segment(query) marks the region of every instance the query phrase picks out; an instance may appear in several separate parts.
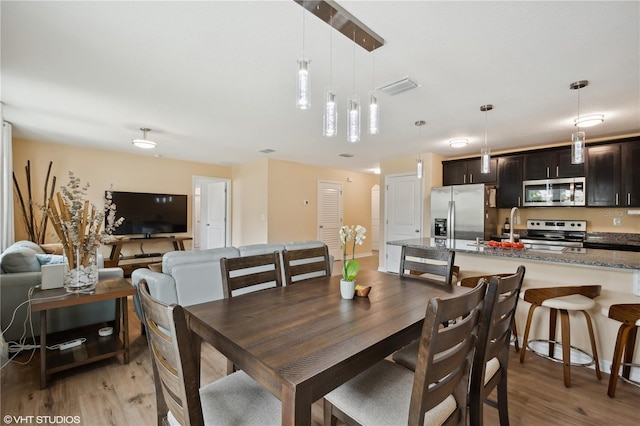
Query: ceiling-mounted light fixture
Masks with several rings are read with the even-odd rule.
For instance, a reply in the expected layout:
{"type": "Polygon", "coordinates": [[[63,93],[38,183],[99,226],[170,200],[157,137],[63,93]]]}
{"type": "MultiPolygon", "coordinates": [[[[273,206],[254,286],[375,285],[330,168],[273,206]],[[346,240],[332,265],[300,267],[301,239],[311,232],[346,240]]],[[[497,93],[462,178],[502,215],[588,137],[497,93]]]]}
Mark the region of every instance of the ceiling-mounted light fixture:
{"type": "MultiPolygon", "coordinates": [[[[578,128],[577,132],[572,133],[571,156],[571,164],[580,164],[584,163],[585,132],[580,131],[580,126],[577,121],[573,122],[578,128]]],[[[571,83],[569,87],[572,90],[578,90],[578,114],[576,120],[580,120],[580,92],[579,90],[589,85],[588,80],[581,80],[571,83]]]]}
{"type": "Polygon", "coordinates": [[[134,139],[132,140],[132,144],[137,147],[145,149],[151,149],[156,147],[157,143],[151,140],[147,140],[147,132],[151,131],[151,129],[142,127],[144,128],[140,128],[140,129],[143,133],[143,135],[142,139],[134,139]]]}
{"type": "Polygon", "coordinates": [[[487,104],[480,107],[481,111],[485,112],[485,125],[484,146],[481,150],[481,165],[480,172],[483,174],[490,174],[490,159],[491,161],[490,152],[490,148],[488,147],[487,136],[487,113],[493,109],[493,104],[487,104]]]}
{"type": "Polygon", "coordinates": [[[302,14],[302,58],[297,61],[298,65],[297,83],[296,102],[296,107],[303,110],[310,108],[310,93],[309,70],[309,66],[310,60],[304,58],[305,20],[305,9],[303,9],[302,14]]]}
{"type": "Polygon", "coordinates": [[[574,119],[574,126],[579,127],[590,127],[598,125],[604,121],[604,114],[593,114],[591,115],[584,116],[574,119]]]}
{"type": "MultiPolygon", "coordinates": [[[[421,157],[420,149],[418,149],[418,156],[416,162],[416,176],[418,179],[422,179],[423,175],[423,161],[421,157]]],[[[421,132],[421,127],[427,123],[423,120],[419,120],[414,123],[418,128],[419,135],[418,138],[418,146],[420,146],[421,132]]]]}
{"type": "Polygon", "coordinates": [[[325,92],[323,122],[323,135],[327,137],[335,137],[337,134],[337,98],[335,88],[332,87],[332,49],[333,27],[333,14],[331,14],[330,21],[330,44],[329,67],[329,86],[325,92]]]}
{"type": "Polygon", "coordinates": [[[457,138],[449,141],[449,143],[450,147],[455,148],[461,148],[467,145],[468,143],[468,139],[461,138],[457,138]]]}
{"type": "Polygon", "coordinates": [[[377,98],[375,94],[375,50],[372,53],[372,91],[370,95],[369,110],[369,128],[368,130],[370,135],[375,135],[379,134],[379,108],[377,98]]]}
{"type": "Polygon", "coordinates": [[[354,143],[360,141],[360,98],[356,95],[355,84],[355,77],[356,73],[355,71],[356,53],[355,30],[354,28],[353,37],[353,95],[348,100],[347,121],[348,119],[347,136],[347,141],[354,143]]]}

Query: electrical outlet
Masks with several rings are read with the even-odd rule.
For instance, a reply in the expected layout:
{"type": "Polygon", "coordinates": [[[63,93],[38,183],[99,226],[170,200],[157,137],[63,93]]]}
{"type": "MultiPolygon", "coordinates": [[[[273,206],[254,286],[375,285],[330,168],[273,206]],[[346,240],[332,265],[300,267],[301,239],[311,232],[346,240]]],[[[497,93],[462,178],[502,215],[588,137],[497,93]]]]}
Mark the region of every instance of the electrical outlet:
{"type": "Polygon", "coordinates": [[[622,225],[622,220],[623,219],[615,217],[617,218],[613,218],[613,226],[615,226],[617,227],[622,225]]]}

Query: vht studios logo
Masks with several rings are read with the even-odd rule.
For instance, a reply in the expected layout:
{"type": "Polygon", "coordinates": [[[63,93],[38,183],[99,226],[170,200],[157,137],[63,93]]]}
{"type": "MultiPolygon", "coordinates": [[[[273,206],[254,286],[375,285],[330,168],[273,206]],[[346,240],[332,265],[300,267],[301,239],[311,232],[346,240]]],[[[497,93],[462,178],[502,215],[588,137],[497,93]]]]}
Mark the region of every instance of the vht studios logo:
{"type": "Polygon", "coordinates": [[[63,416],[57,415],[53,416],[49,415],[39,416],[25,415],[19,416],[5,415],[3,418],[4,423],[8,425],[9,424],[79,424],[81,420],[79,416],[63,416]]]}

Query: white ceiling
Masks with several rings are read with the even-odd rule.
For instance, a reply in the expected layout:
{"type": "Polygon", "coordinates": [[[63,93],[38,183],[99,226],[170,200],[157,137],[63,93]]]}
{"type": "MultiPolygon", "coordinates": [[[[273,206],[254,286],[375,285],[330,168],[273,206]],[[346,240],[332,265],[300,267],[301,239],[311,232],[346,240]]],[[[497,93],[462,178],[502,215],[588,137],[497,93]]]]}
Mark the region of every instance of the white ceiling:
{"type": "Polygon", "coordinates": [[[393,96],[379,95],[382,132],[376,136],[364,135],[358,144],[347,143],[345,125],[346,98],[353,94],[354,43],[290,0],[273,1],[158,2],[154,1],[2,2],[2,68],[1,95],[4,118],[14,125],[14,137],[56,143],[81,145],[138,154],[219,164],[239,164],[265,157],[260,149],[273,148],[270,158],[365,172],[379,165],[379,160],[431,151],[448,157],[477,154],[484,141],[485,115],[479,108],[484,104],[495,104],[487,116],[488,141],[493,151],[569,141],[578,108],[578,93],[568,89],[571,82],[586,79],[591,84],[580,91],[580,113],[605,113],[605,123],[586,130],[588,139],[640,132],[640,1],[538,2],[339,1],[340,5],[386,40],[386,44],[372,53],[355,48],[355,92],[365,100],[371,89],[408,76],[422,84],[418,89],[393,96]],[[339,136],[330,139],[322,137],[322,92],[329,83],[330,37],[333,48],[332,81],[339,94],[339,136]],[[311,59],[312,109],[304,111],[294,108],[296,61],[301,56],[303,13],[305,17],[305,56],[311,59]],[[139,127],[151,127],[149,138],[158,142],[158,148],[147,152],[133,147],[130,140],[142,136],[139,127]],[[468,148],[455,150],[447,145],[454,136],[470,138],[468,148]],[[417,119],[427,121],[419,132],[414,123],[417,119]],[[339,158],[340,153],[354,153],[354,158],[339,158]]]}

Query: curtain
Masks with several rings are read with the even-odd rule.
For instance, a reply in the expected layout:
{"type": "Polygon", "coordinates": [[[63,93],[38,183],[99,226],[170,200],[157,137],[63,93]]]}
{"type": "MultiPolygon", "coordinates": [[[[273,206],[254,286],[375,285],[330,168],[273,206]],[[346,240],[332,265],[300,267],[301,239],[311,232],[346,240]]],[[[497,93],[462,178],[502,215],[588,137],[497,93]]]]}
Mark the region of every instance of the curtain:
{"type": "Polygon", "coordinates": [[[0,159],[1,163],[0,176],[0,253],[13,244],[15,239],[14,228],[13,189],[12,174],[13,166],[12,161],[12,127],[10,123],[3,121],[2,126],[2,133],[0,151],[0,159]]]}

